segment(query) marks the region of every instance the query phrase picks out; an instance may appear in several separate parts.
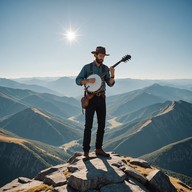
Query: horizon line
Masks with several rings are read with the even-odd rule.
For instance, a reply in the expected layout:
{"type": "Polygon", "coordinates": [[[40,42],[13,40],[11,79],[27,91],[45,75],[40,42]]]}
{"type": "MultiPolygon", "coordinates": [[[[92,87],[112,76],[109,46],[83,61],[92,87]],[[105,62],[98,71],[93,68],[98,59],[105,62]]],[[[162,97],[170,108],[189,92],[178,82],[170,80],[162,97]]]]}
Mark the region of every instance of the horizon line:
{"type": "MultiPolygon", "coordinates": [[[[8,79],[12,80],[21,79],[38,79],[51,78],[51,79],[55,78],[59,79],[65,77],[71,78],[75,78],[77,76],[69,76],[63,75],[65,76],[33,76],[25,77],[27,76],[19,77],[0,77],[0,79],[8,79]]],[[[159,80],[192,80],[192,78],[169,78],[171,79],[163,78],[162,79],[156,78],[158,79],[150,78],[134,78],[120,77],[120,78],[118,77],[114,79],[118,80],[116,79],[120,80],[123,79],[121,80],[125,79],[140,80],[152,80],[150,81],[154,80],[158,81],[159,80]]]]}

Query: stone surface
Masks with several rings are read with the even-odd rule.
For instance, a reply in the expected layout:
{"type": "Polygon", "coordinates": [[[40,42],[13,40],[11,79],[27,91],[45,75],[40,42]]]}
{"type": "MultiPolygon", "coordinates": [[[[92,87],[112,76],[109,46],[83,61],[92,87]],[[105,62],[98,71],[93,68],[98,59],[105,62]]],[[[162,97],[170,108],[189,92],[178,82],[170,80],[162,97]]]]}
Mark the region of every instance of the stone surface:
{"type": "Polygon", "coordinates": [[[161,171],[157,169],[153,171],[147,176],[147,178],[149,182],[149,186],[151,190],[158,192],[175,192],[177,191],[173,185],[171,183],[168,176],[166,175],[161,171]]]}
{"type": "Polygon", "coordinates": [[[66,178],[63,172],[62,171],[59,171],[55,172],[46,176],[45,177],[44,181],[43,182],[48,185],[51,185],[55,187],[65,185],[67,182],[66,178]]]}
{"type": "Polygon", "coordinates": [[[147,181],[146,177],[145,177],[136,170],[133,168],[127,165],[125,165],[124,169],[125,167],[124,171],[127,175],[132,177],[138,181],[143,184],[145,184],[147,181]]]}
{"type": "Polygon", "coordinates": [[[23,184],[18,182],[18,179],[15,180],[7,185],[3,186],[5,187],[0,188],[0,191],[5,192],[3,191],[10,192],[14,192],[18,190],[19,192],[26,191],[34,187],[41,185],[42,183],[41,181],[31,180],[33,181],[23,184]]]}
{"type": "Polygon", "coordinates": [[[64,185],[62,186],[56,187],[54,190],[54,192],[77,192],[68,185],[64,185]]]}
{"type": "Polygon", "coordinates": [[[18,182],[22,184],[31,182],[32,180],[28,178],[23,177],[19,177],[18,180],[18,182]]]}
{"type": "Polygon", "coordinates": [[[149,192],[145,187],[133,180],[128,180],[130,181],[126,181],[122,183],[116,184],[112,184],[106,185],[100,189],[100,192],[149,192]]]}
{"type": "Polygon", "coordinates": [[[39,172],[35,178],[37,180],[43,181],[45,178],[45,176],[54,172],[57,172],[58,170],[63,171],[61,170],[65,171],[63,170],[67,169],[68,164],[62,164],[60,165],[59,165],[52,167],[46,169],[41,171],[42,172],[39,172]]]}
{"type": "Polygon", "coordinates": [[[144,160],[136,158],[135,158],[131,160],[130,159],[129,163],[134,165],[138,165],[145,168],[149,168],[152,167],[148,164],[149,163],[144,160]]]}
{"type": "Polygon", "coordinates": [[[109,184],[116,183],[120,183],[124,181],[126,177],[125,173],[116,167],[110,164],[113,163],[112,158],[99,157],[101,158],[94,158],[88,161],[84,161],[84,167],[73,173],[70,177],[68,181],[68,184],[76,190],[85,191],[89,189],[97,189],[104,185],[109,184]]]}

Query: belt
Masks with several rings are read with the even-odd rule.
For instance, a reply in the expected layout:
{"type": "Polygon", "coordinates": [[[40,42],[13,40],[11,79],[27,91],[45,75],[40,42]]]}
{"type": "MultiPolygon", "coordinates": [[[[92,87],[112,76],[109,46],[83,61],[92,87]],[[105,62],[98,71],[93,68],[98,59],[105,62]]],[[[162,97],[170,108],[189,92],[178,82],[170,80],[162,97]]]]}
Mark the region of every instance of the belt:
{"type": "Polygon", "coordinates": [[[99,92],[95,94],[95,95],[99,97],[100,96],[105,96],[105,92],[99,92]]]}

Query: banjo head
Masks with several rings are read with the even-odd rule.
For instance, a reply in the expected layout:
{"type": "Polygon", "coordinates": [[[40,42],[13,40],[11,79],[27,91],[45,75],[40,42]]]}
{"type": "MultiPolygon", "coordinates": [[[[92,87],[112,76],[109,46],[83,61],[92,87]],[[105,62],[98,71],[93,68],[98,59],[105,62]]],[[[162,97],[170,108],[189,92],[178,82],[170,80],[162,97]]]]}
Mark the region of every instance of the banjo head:
{"type": "Polygon", "coordinates": [[[88,83],[86,85],[88,93],[89,92],[94,92],[98,91],[101,87],[102,83],[101,77],[100,76],[96,74],[93,74],[91,75],[86,79],[95,78],[95,83],[92,84],[88,83]]]}

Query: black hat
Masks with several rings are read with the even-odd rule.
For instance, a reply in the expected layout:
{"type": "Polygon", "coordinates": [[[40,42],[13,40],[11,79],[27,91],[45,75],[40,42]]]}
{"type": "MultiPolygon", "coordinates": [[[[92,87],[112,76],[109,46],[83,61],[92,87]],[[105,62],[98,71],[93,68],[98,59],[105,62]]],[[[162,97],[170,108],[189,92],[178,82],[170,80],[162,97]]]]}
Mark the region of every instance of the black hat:
{"type": "Polygon", "coordinates": [[[96,46],[96,51],[92,51],[91,53],[94,54],[99,54],[100,53],[106,55],[104,56],[109,56],[109,54],[106,54],[106,49],[104,47],[100,46],[98,46],[97,48],[96,46]]]}

